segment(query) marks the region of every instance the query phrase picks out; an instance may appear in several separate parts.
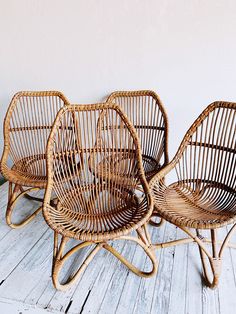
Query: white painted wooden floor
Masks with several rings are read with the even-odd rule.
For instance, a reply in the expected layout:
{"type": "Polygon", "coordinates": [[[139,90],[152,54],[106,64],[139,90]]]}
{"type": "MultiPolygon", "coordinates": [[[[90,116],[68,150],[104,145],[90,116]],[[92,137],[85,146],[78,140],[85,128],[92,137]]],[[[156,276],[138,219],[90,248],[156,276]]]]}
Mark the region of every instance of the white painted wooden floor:
{"type": "MultiPolygon", "coordinates": [[[[219,288],[213,291],[202,285],[200,260],[197,247],[193,244],[178,246],[157,251],[157,257],[159,261],[159,269],[158,274],[150,279],[142,279],[130,272],[116,259],[106,251],[100,251],[76,285],[66,292],[58,292],[53,287],[50,276],[53,238],[53,234],[44,221],[41,214],[30,224],[20,230],[12,230],[6,225],[4,217],[7,199],[7,192],[8,184],[0,186],[0,215],[1,219],[0,230],[0,314],[22,313],[37,314],[50,312],[55,313],[110,313],[146,313],[165,314],[169,313],[178,314],[186,313],[191,314],[210,313],[214,314],[219,313],[232,314],[236,313],[236,250],[227,249],[224,256],[223,271],[219,288]]],[[[128,258],[141,267],[149,267],[145,256],[132,244],[127,244],[117,241],[114,245],[128,258]]],[[[172,240],[182,236],[182,232],[171,225],[167,223],[159,229],[150,227],[151,236],[155,241],[172,240]]],[[[37,203],[23,199],[17,215],[23,215],[25,208],[36,208],[37,203]]],[[[82,256],[78,256],[77,260],[71,261],[75,264],[79,262],[82,256]]],[[[222,236],[227,230],[221,230],[222,236]]]]}

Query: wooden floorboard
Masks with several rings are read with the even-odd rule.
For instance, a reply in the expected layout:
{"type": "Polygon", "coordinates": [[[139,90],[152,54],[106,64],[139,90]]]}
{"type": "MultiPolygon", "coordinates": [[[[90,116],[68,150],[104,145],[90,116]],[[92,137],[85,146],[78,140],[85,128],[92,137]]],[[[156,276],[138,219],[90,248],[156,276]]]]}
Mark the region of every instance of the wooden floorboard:
{"type": "MultiPolygon", "coordinates": [[[[74,286],[65,292],[56,291],[52,285],[51,276],[53,237],[53,232],[45,223],[40,213],[33,222],[21,229],[13,230],[6,225],[4,216],[7,202],[7,184],[0,186],[0,217],[1,221],[0,228],[0,313],[57,313],[76,314],[80,313],[121,314],[147,314],[152,313],[157,314],[236,314],[236,250],[230,248],[225,251],[222,269],[222,274],[219,287],[213,291],[207,288],[202,281],[200,260],[197,246],[193,243],[164,249],[155,252],[159,263],[157,276],[147,279],[141,278],[128,271],[114,256],[104,250],[100,251],[74,286]]],[[[121,241],[114,241],[113,246],[137,266],[147,270],[150,264],[143,252],[134,244],[121,241]]],[[[183,236],[183,232],[172,225],[167,223],[160,228],[148,227],[154,242],[170,241],[183,236]]],[[[28,210],[32,211],[37,208],[38,203],[22,199],[14,219],[22,219],[28,210]]],[[[86,249],[73,257],[68,267],[76,268],[82,261],[88,251],[86,249]]],[[[224,237],[229,227],[220,230],[220,237],[224,237]]],[[[232,238],[236,243],[236,234],[232,238]]],[[[69,245],[74,245],[74,239],[69,245]]],[[[66,272],[61,275],[66,276],[66,272]]]]}
{"type": "MultiPolygon", "coordinates": [[[[174,257],[175,247],[170,247],[163,250],[158,250],[159,254],[158,261],[159,262],[158,269],[158,273],[155,279],[155,283],[153,291],[153,297],[152,302],[151,313],[165,313],[168,309],[170,294],[170,290],[174,257]]],[[[156,243],[160,242],[171,241],[176,239],[176,227],[170,224],[166,224],[159,230],[165,230],[164,235],[162,239],[157,239],[156,243]]],[[[137,307],[137,313],[139,310],[137,307]]]]}

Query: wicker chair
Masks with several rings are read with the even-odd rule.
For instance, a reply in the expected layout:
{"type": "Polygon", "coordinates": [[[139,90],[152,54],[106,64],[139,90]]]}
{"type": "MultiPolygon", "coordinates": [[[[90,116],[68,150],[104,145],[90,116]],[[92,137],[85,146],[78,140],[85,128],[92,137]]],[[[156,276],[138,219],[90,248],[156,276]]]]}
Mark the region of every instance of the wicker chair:
{"type": "Polygon", "coordinates": [[[117,103],[127,115],[134,127],[140,140],[143,165],[146,178],[149,181],[161,168],[167,164],[169,160],[168,155],[168,145],[167,141],[168,137],[168,122],[166,113],[161,101],[157,94],[152,91],[145,90],[143,91],[122,91],[114,92],[108,97],[107,102],[117,103]]]}
{"type": "MultiPolygon", "coordinates": [[[[155,92],[147,90],[143,90],[139,91],[121,91],[113,92],[106,101],[118,104],[121,108],[125,112],[132,123],[137,133],[141,143],[142,159],[146,178],[148,181],[169,162],[168,151],[168,121],[166,112],[159,97],[155,92]]],[[[150,223],[155,226],[160,226],[163,220],[158,223],[151,219],[150,223]]],[[[154,208],[152,216],[158,216],[154,208]]]]}
{"type": "Polygon", "coordinates": [[[221,270],[222,255],[225,247],[229,246],[236,247],[228,242],[236,227],[236,192],[235,188],[236,144],[236,103],[216,102],[208,106],[196,120],[187,132],[173,160],[154,177],[150,183],[151,192],[153,197],[157,212],[161,217],[185,231],[190,238],[176,240],[168,243],[156,244],[157,248],[195,241],[198,245],[203,266],[204,277],[208,286],[212,288],[216,287],[218,283],[221,270]],[[234,224],[223,241],[218,241],[217,236],[217,229],[232,223],[234,224]],[[163,179],[170,171],[173,176],[172,168],[176,171],[176,180],[172,180],[171,185],[165,185],[163,179]],[[202,237],[203,229],[210,231],[211,238],[209,239],[202,237]],[[206,242],[211,244],[212,250],[206,247],[206,242]],[[188,228],[192,228],[196,230],[196,234],[191,230],[188,228]]]}
{"type": "Polygon", "coordinates": [[[109,251],[137,275],[147,277],[153,275],[156,271],[155,255],[151,246],[146,223],[152,212],[153,205],[142,166],[140,148],[136,134],[128,119],[115,104],[96,104],[83,106],[71,106],[61,109],[54,124],[49,138],[47,150],[48,183],[45,195],[43,212],[45,220],[54,231],[54,253],[52,275],[54,287],[60,290],[65,290],[75,282],[88,265],[99,250],[103,248],[109,251]],[[122,256],[108,241],[118,239],[133,241],[140,245],[151,261],[153,267],[148,273],[138,269],[122,256]],[[75,273],[69,275],[69,279],[63,280],[59,279],[62,269],[65,271],[64,264],[73,254],[85,247],[90,247],[90,252],[75,273]],[[67,249],[64,254],[65,246],[71,238],[79,240],[79,244],[67,249]],[[136,187],[141,182],[144,192],[144,198],[138,198],[136,194],[136,187]],[[51,194],[54,191],[58,199],[58,204],[54,207],[50,205],[51,194]],[[107,160],[103,168],[96,173],[97,166],[101,161],[107,160]],[[129,234],[136,229],[138,237],[129,234]],[[102,114],[103,119],[99,119],[102,114]],[[93,171],[91,171],[91,162],[93,171]]]}
{"type": "Polygon", "coordinates": [[[53,123],[57,113],[60,108],[65,105],[70,105],[62,93],[55,91],[42,92],[19,92],[13,98],[9,106],[4,122],[4,149],[1,161],[1,172],[5,178],[9,181],[9,195],[6,213],[6,218],[7,224],[13,228],[21,227],[29,223],[42,209],[41,205],[33,214],[29,214],[27,218],[18,223],[12,223],[12,214],[18,200],[23,196],[42,203],[43,199],[33,196],[31,192],[46,188],[46,158],[45,154],[47,141],[53,123]]]}

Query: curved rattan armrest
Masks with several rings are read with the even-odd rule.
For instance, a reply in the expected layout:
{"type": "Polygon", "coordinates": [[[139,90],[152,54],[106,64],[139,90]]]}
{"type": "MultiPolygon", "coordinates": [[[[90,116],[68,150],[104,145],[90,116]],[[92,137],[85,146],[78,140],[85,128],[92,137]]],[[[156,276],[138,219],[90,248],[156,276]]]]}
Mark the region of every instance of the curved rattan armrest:
{"type": "Polygon", "coordinates": [[[148,210],[148,214],[145,216],[143,221],[140,221],[140,226],[148,220],[151,216],[153,212],[154,204],[153,198],[150,191],[146,192],[145,193],[145,197],[147,201],[148,210]]]}
{"type": "Polygon", "coordinates": [[[150,180],[149,185],[150,188],[157,184],[161,183],[162,181],[169,172],[175,167],[179,160],[180,159],[175,157],[165,166],[150,180]]]}
{"type": "Polygon", "coordinates": [[[144,194],[147,199],[149,207],[149,212],[151,213],[153,209],[154,204],[153,201],[151,194],[150,188],[148,183],[147,182],[146,178],[144,174],[141,174],[140,183],[141,183],[144,194]]]}

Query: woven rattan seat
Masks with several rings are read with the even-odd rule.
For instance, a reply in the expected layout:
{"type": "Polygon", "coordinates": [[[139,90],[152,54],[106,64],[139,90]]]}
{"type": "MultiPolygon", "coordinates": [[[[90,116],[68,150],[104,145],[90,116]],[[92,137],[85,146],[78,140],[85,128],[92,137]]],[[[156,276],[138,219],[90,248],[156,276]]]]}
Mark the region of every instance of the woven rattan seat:
{"type": "Polygon", "coordinates": [[[70,106],[63,108],[58,114],[50,135],[47,148],[48,183],[45,195],[43,214],[46,221],[54,231],[54,242],[53,279],[54,286],[58,289],[63,290],[71,286],[80,275],[99,250],[103,248],[109,251],[137,275],[147,277],[153,275],[156,271],[155,257],[152,248],[146,224],[152,212],[153,204],[143,170],[139,141],[132,125],[117,105],[107,103],[105,104],[70,106]],[[107,242],[116,239],[134,241],[141,247],[150,259],[152,264],[152,271],[145,272],[138,269],[127,260],[107,242]],[[95,246],[92,250],[77,271],[69,277],[69,280],[61,283],[58,278],[65,261],[76,252],[85,246],[95,246]],[[71,238],[83,241],[65,253],[64,249],[67,241],[71,238]],[[53,208],[50,200],[53,191],[57,197],[57,204],[53,208]],[[136,189],[140,183],[145,195],[139,198],[136,189]],[[131,235],[135,230],[138,236],[131,235]],[[61,235],[60,244],[58,237],[59,233],[61,235]]]}
{"type": "MultiPolygon", "coordinates": [[[[98,209],[98,201],[93,201],[93,205],[94,207],[92,213],[89,207],[92,201],[88,202],[87,207],[82,203],[78,194],[76,198],[75,190],[66,196],[74,200],[72,209],[65,205],[58,203],[56,208],[49,206],[44,210],[47,222],[53,230],[67,237],[85,241],[103,241],[107,238],[109,240],[131,233],[134,227],[141,226],[143,218],[147,215],[148,205],[147,207],[148,202],[145,197],[140,204],[136,196],[129,193],[119,190],[108,193],[108,190],[102,189],[103,197],[107,196],[107,202],[104,203],[104,207],[98,209]],[[110,211],[106,211],[108,207],[110,211]],[[95,213],[99,211],[99,215],[95,213]]],[[[96,186],[90,187],[94,194],[98,190],[96,186]]],[[[83,193],[82,189],[78,189],[76,193],[83,193]]]]}
{"type": "MultiPolygon", "coordinates": [[[[181,184],[176,184],[171,186],[160,189],[155,195],[156,212],[160,214],[165,219],[172,223],[176,224],[179,226],[185,226],[190,228],[203,229],[211,229],[218,228],[233,222],[236,218],[233,208],[236,204],[232,202],[225,202],[224,206],[221,206],[222,200],[221,195],[216,194],[210,201],[205,194],[211,194],[211,192],[199,194],[194,191],[189,190],[189,186],[181,184]],[[181,211],[178,209],[181,208],[181,211]]],[[[235,191],[231,190],[225,195],[226,199],[235,199],[235,191]]],[[[210,189],[214,190],[214,186],[210,189]]]]}
{"type": "Polygon", "coordinates": [[[12,171],[13,172],[8,172],[8,177],[11,177],[13,181],[15,178],[15,174],[17,173],[19,183],[26,182],[28,186],[45,188],[46,187],[47,179],[45,172],[46,168],[46,158],[45,154],[40,154],[42,155],[30,156],[20,159],[21,160],[15,162],[11,169],[12,171]]]}
{"type": "MultiPolygon", "coordinates": [[[[236,103],[216,102],[208,106],[196,120],[187,132],[173,160],[157,174],[150,182],[151,192],[154,199],[156,214],[184,230],[199,246],[206,282],[212,288],[217,287],[219,276],[223,250],[228,244],[230,238],[236,227],[235,223],[229,232],[222,243],[218,243],[216,229],[236,221],[236,176],[235,172],[236,160],[236,103]],[[204,239],[199,230],[201,229],[209,229],[211,234],[212,255],[204,244],[204,239]],[[205,260],[208,258],[213,277],[210,278],[205,260]],[[196,229],[196,235],[189,229],[190,227],[196,229]],[[174,182],[168,185],[164,183],[170,180],[174,182]],[[175,170],[175,180],[173,170],[175,170]]],[[[187,239],[183,239],[175,241],[169,244],[188,243],[187,239]]],[[[163,243],[161,246],[168,246],[168,243],[163,243]]],[[[161,245],[157,244],[157,248],[161,245]]]]}
{"type": "Polygon", "coordinates": [[[9,181],[9,201],[7,206],[6,219],[8,225],[14,228],[23,226],[31,221],[42,208],[42,205],[32,214],[19,223],[13,223],[11,217],[16,204],[20,197],[25,196],[30,199],[42,202],[43,199],[30,195],[33,191],[46,188],[47,181],[46,174],[46,156],[45,154],[48,136],[49,136],[53,122],[59,109],[65,105],[70,104],[62,93],[55,91],[43,91],[41,92],[19,92],[13,98],[9,106],[4,122],[4,150],[1,162],[1,172],[5,178],[9,181]]]}

